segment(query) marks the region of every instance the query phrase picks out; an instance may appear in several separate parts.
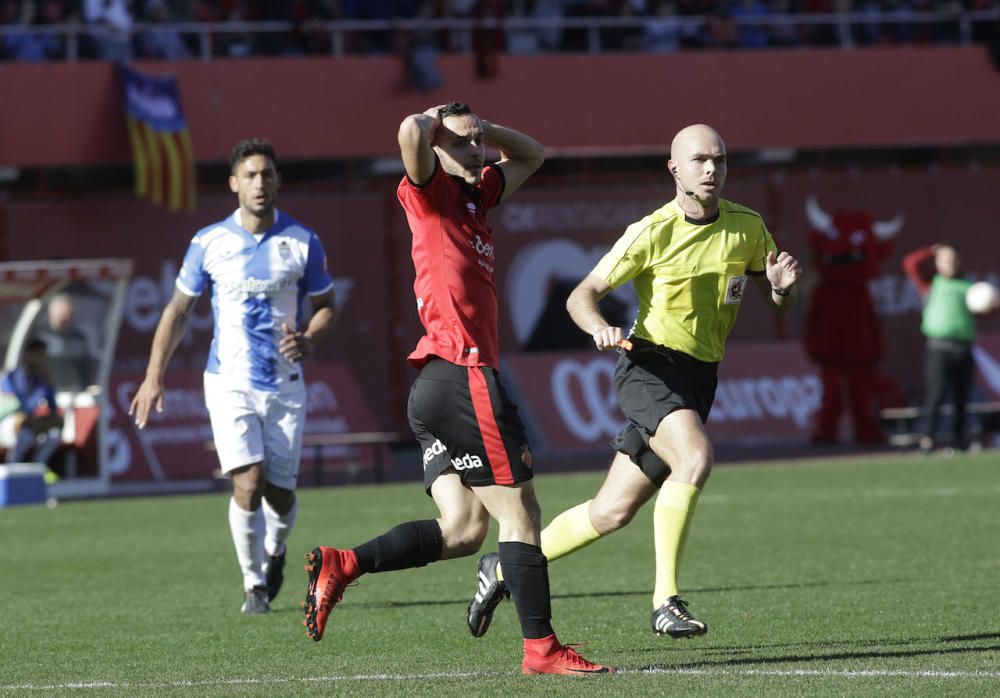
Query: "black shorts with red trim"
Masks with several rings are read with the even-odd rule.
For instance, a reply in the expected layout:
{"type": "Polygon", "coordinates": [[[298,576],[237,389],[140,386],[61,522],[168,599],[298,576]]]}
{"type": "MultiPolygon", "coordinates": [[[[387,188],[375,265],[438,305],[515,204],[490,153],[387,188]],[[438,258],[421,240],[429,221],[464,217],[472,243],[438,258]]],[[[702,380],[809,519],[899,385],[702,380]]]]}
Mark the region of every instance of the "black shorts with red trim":
{"type": "Polygon", "coordinates": [[[407,413],[410,425],[421,448],[424,471],[424,484],[429,493],[432,484],[440,474],[450,470],[458,473],[465,486],[511,485],[529,480],[533,477],[530,447],[516,407],[503,388],[496,370],[489,367],[464,367],[435,357],[423,366],[410,391],[407,413]]]}
{"type": "Polygon", "coordinates": [[[614,449],[629,456],[653,482],[659,484],[670,472],[669,466],[649,448],[649,439],[655,432],[663,418],[678,409],[692,409],[697,412],[703,423],[707,421],[716,392],[718,363],[703,362],[683,353],[648,341],[638,337],[632,337],[633,350],[622,353],[616,365],[614,380],[619,405],[629,422],[610,444],[614,449]]]}

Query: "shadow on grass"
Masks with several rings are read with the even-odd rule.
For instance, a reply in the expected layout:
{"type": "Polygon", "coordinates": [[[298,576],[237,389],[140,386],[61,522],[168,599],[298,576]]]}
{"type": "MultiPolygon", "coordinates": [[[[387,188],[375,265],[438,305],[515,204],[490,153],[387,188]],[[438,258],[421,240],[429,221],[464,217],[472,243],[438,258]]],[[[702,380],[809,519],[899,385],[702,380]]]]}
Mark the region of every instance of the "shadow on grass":
{"type": "MultiPolygon", "coordinates": [[[[807,648],[814,647],[831,649],[848,645],[864,647],[893,647],[917,645],[923,645],[939,642],[947,643],[958,642],[970,642],[990,640],[1000,640],[1000,632],[987,632],[971,635],[897,639],[880,638],[876,639],[859,639],[838,641],[832,640],[808,642],[773,643],[742,646],[720,646],[706,647],[700,650],[705,654],[713,655],[724,654],[742,654],[759,653],[770,650],[788,650],[794,648],[807,648]]],[[[661,652],[660,648],[649,648],[649,652],[661,652]]]]}
{"type": "MultiPolygon", "coordinates": [[[[1000,640],[1000,632],[985,632],[978,634],[897,639],[890,638],[808,641],[735,646],[710,646],[698,648],[701,653],[707,655],[733,655],[760,654],[770,651],[789,651],[797,648],[804,653],[813,648],[833,650],[846,646],[890,648],[939,643],[973,642],[993,640],[1000,640]]],[[[820,659],[839,659],[849,656],[858,657],[881,656],[889,657],[894,656],[885,649],[879,651],[874,650],[861,654],[842,655],[834,654],[809,654],[804,656],[820,659]]],[[[691,646],[682,647],[680,643],[670,643],[665,646],[658,642],[657,646],[635,651],[650,653],[662,653],[666,651],[687,651],[691,646]]],[[[729,660],[701,660],[705,663],[740,663],[744,661],[797,661],[797,659],[785,657],[774,659],[745,660],[732,656],[729,660]]],[[[954,651],[966,651],[958,648],[958,650],[921,650],[917,654],[925,652],[930,654],[954,651]]],[[[979,651],[996,649],[991,647],[970,647],[968,651],[979,651]]]]}
{"type": "MultiPolygon", "coordinates": [[[[720,587],[708,587],[692,589],[689,594],[715,593],[741,591],[783,590],[837,586],[886,584],[906,580],[861,580],[850,582],[837,581],[785,583],[777,584],[743,585],[720,587]]],[[[463,599],[451,599],[363,602],[350,604],[356,608],[395,608],[428,606],[467,605],[471,596],[463,599]]],[[[637,590],[605,591],[558,594],[552,594],[551,599],[620,598],[638,596],[651,596],[652,589],[637,590]]],[[[470,594],[476,590],[470,584],[470,594]]]]}
{"type": "MultiPolygon", "coordinates": [[[[728,652],[765,652],[770,649],[816,646],[831,648],[848,644],[886,647],[869,651],[803,652],[762,657],[737,657],[647,665],[637,670],[661,670],[702,669],[716,667],[745,667],[854,660],[926,657],[944,655],[1000,652],[1000,644],[938,647],[927,647],[916,649],[887,649],[892,646],[909,645],[931,645],[935,643],[971,642],[1000,639],[1000,633],[983,633],[974,635],[949,638],[944,637],[900,640],[863,641],[814,643],[797,643],[790,645],[767,645],[754,648],[732,648],[728,652]]],[[[715,652],[725,651],[725,648],[713,648],[715,652]]]]}

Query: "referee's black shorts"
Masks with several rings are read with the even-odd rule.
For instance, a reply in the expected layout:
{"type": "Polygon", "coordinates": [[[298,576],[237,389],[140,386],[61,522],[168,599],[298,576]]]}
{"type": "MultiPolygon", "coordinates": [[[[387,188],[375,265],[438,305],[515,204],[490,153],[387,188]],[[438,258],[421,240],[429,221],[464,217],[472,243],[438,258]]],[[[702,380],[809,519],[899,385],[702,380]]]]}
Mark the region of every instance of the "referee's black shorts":
{"type": "Polygon", "coordinates": [[[496,370],[488,367],[464,367],[435,357],[424,365],[410,391],[407,410],[409,422],[422,451],[425,487],[429,493],[433,483],[440,474],[449,470],[457,472],[465,486],[511,485],[529,480],[533,477],[531,451],[516,407],[503,388],[496,370]]]}
{"type": "Polygon", "coordinates": [[[654,483],[659,484],[669,475],[670,469],[649,447],[649,440],[664,417],[679,409],[694,409],[704,424],[707,420],[716,392],[718,363],[701,361],[681,352],[653,343],[638,337],[632,337],[633,350],[621,353],[615,369],[614,382],[620,408],[629,422],[610,444],[614,449],[629,456],[654,483]]]}

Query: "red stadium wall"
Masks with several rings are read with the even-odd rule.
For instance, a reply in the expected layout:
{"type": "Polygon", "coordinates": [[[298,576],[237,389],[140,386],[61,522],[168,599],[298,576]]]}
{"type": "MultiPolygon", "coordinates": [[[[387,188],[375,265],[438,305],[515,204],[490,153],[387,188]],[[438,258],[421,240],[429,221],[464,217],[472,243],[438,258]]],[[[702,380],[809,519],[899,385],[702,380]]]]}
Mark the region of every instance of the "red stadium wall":
{"type": "MultiPolygon", "coordinates": [[[[603,453],[611,426],[618,418],[607,378],[610,357],[587,350],[587,338],[566,323],[562,295],[591,268],[627,225],[659,205],[671,194],[668,178],[622,174],[612,184],[563,187],[530,184],[491,215],[497,241],[501,341],[505,374],[529,418],[539,450],[556,454],[603,453]],[[550,351],[526,352],[532,346],[550,351]]],[[[904,252],[941,240],[959,245],[970,275],[1000,282],[1000,246],[994,233],[993,199],[1000,168],[976,168],[789,172],[765,178],[734,171],[726,195],[762,212],[780,246],[807,260],[805,198],[814,195],[828,212],[844,209],[866,212],[883,221],[901,213],[906,220],[893,245],[893,254],[871,285],[888,347],[882,367],[911,400],[922,395],[923,342],[919,333],[920,301],[899,267],[904,252]]],[[[418,336],[405,218],[395,201],[393,183],[387,182],[380,193],[358,194],[287,189],[281,205],[318,232],[327,247],[343,313],[337,331],[324,348],[324,363],[347,367],[351,381],[326,381],[349,428],[396,428],[406,435],[405,400],[412,373],[403,360],[418,336]]],[[[129,380],[144,369],[158,313],[172,292],[173,277],[190,236],[201,226],[226,215],[234,204],[230,194],[203,195],[196,215],[174,215],[130,197],[95,194],[84,200],[12,201],[0,207],[0,243],[14,259],[86,256],[124,256],[136,259],[137,271],[129,292],[112,384],[121,408],[129,380]]],[[[799,306],[788,317],[771,314],[752,293],[743,306],[730,343],[712,429],[721,444],[758,439],[805,441],[818,397],[815,373],[802,354],[800,334],[812,279],[807,274],[799,306]]],[[[173,363],[168,385],[183,397],[196,388],[210,340],[209,305],[201,301],[194,322],[173,363]]],[[[168,441],[177,431],[169,420],[163,424],[161,467],[174,477],[212,464],[199,435],[182,444],[168,441]],[[191,453],[186,459],[176,455],[186,447],[191,453]]],[[[980,388],[986,397],[1000,391],[1000,357],[995,340],[984,344],[980,388]]],[[[143,443],[133,442],[131,476],[148,476],[143,443]]],[[[1000,331],[1000,318],[980,324],[984,332],[1000,331]]],[[[617,299],[626,314],[631,300],[627,292],[617,299]]],[[[326,365],[307,375],[325,376],[326,365]]]]}
{"type": "MultiPolygon", "coordinates": [[[[499,78],[475,80],[470,56],[442,57],[445,87],[425,94],[407,88],[402,63],[390,58],[252,60],[150,64],[145,69],[178,73],[196,154],[203,163],[223,161],[235,139],[257,134],[272,138],[285,161],[398,155],[394,132],[402,116],[450,99],[463,98],[489,118],[524,128],[558,154],[663,152],[671,133],[686,123],[703,120],[719,127],[731,149],[1000,144],[1000,81],[984,49],[973,47],[686,54],[647,56],[503,56],[499,78]]],[[[630,223],[662,204],[673,192],[667,177],[621,173],[596,183],[575,178],[536,180],[491,215],[497,239],[503,370],[527,417],[540,454],[605,454],[609,431],[619,418],[607,378],[610,358],[585,349],[588,339],[566,323],[562,297],[630,223]]],[[[760,210],[781,247],[807,260],[805,199],[812,194],[828,212],[851,209],[885,220],[901,212],[907,219],[879,276],[871,285],[888,347],[882,368],[912,400],[923,392],[919,299],[903,275],[898,262],[909,249],[939,241],[957,243],[971,275],[998,281],[1000,254],[992,208],[1000,167],[789,170],[766,176],[747,170],[732,171],[725,196],[760,210]]],[[[384,179],[379,189],[357,194],[289,182],[280,205],[320,234],[328,251],[342,312],[338,329],[312,374],[331,430],[390,428],[406,433],[405,400],[412,373],[403,360],[418,336],[406,224],[394,196],[394,183],[384,179]]],[[[136,259],[112,383],[116,409],[124,409],[131,380],[145,367],[152,333],[188,240],[198,228],[231,212],[233,197],[218,187],[201,193],[196,214],[171,214],[124,193],[30,200],[0,198],[0,250],[4,259],[122,256],[136,259]]],[[[118,83],[111,65],[92,63],[75,65],[0,65],[0,165],[31,167],[127,164],[130,160],[118,83]]],[[[818,397],[815,373],[802,354],[800,335],[811,280],[807,275],[799,308],[783,318],[768,312],[756,298],[748,299],[734,330],[711,428],[721,444],[755,438],[805,440],[818,397]]],[[[144,478],[161,468],[169,478],[207,474],[215,461],[203,448],[205,416],[192,408],[162,422],[159,435],[140,443],[117,414],[114,428],[128,433],[129,455],[122,476],[144,478]]],[[[194,398],[210,338],[209,303],[202,301],[167,382],[179,404],[194,398]]],[[[1000,392],[1000,319],[981,325],[989,334],[980,353],[980,390],[989,398],[1000,392]]],[[[611,299],[626,314],[632,301],[626,290],[611,299]]]]}
{"type": "MultiPolygon", "coordinates": [[[[408,87],[402,62],[391,57],[315,58],[141,64],[146,71],[177,73],[197,157],[201,161],[224,161],[235,139],[260,134],[273,139],[283,157],[290,159],[396,156],[395,131],[402,116],[460,97],[490,119],[526,128],[555,152],[659,152],[678,127],[703,120],[719,128],[732,150],[772,147],[811,148],[1000,142],[1000,80],[984,48],[906,47],[876,49],[657,54],[502,56],[498,77],[485,81],[474,78],[471,56],[441,56],[443,88],[421,94],[408,87]]],[[[0,165],[38,166],[128,163],[130,159],[117,80],[112,65],[104,63],[22,65],[0,63],[0,165]]]]}

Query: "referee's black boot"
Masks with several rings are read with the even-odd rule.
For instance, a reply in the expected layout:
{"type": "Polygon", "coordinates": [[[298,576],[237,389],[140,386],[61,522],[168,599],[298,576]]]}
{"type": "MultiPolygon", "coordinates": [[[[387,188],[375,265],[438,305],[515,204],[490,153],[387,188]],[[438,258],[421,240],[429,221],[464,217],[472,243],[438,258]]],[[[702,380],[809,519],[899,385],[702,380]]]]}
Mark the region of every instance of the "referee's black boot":
{"type": "Polygon", "coordinates": [[[665,604],[652,612],[651,619],[651,625],[654,632],[660,635],[666,635],[676,638],[689,638],[707,633],[708,625],[694,616],[688,610],[686,601],[675,595],[668,598],[665,604]]]}
{"type": "Polygon", "coordinates": [[[284,580],[283,572],[285,565],[286,550],[283,550],[280,555],[268,555],[265,563],[264,570],[266,577],[266,588],[269,601],[273,601],[279,592],[284,580]]]}
{"type": "Polygon", "coordinates": [[[482,556],[478,563],[477,577],[478,589],[467,610],[467,623],[471,634],[475,637],[482,637],[487,632],[497,605],[505,598],[509,598],[509,592],[504,582],[497,578],[497,567],[499,563],[499,553],[493,552],[482,556]]]}

